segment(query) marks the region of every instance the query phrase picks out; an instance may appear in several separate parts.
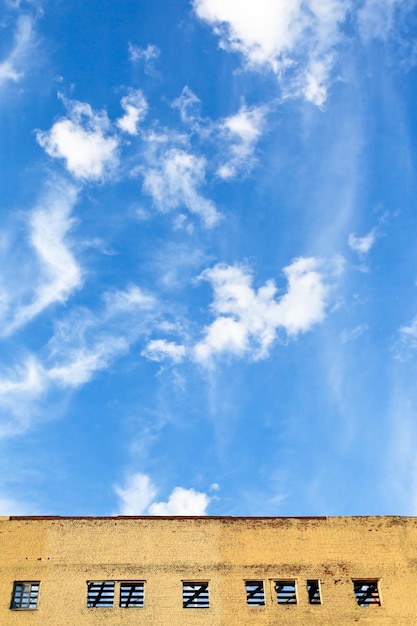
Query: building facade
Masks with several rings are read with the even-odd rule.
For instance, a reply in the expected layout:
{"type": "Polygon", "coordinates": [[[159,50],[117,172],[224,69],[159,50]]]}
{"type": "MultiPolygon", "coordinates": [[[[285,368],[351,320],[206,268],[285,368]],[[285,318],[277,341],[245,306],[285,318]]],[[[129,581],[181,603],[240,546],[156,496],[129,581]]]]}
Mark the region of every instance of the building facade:
{"type": "Polygon", "coordinates": [[[110,518],[2,517],[0,523],[0,626],[154,625],[159,626],[203,625],[244,626],[281,624],[298,626],[368,624],[404,626],[417,624],[417,519],[401,517],[244,518],[218,517],[114,517],[110,518]]]}

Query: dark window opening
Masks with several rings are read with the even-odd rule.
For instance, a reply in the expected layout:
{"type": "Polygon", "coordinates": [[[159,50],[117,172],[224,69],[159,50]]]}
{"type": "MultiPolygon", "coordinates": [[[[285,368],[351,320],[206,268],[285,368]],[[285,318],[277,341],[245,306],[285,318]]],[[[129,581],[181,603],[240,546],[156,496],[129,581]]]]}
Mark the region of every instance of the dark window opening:
{"type": "Polygon", "coordinates": [[[381,604],[378,587],[378,580],[353,580],[354,587],[354,591],[356,599],[358,605],[362,607],[373,606],[380,606],[381,604]]]}
{"type": "Polygon", "coordinates": [[[27,609],[32,610],[37,608],[38,597],[39,593],[39,581],[33,582],[24,582],[16,581],[14,584],[12,600],[11,605],[11,609],[27,609]]]}
{"type": "Polygon", "coordinates": [[[120,607],[125,608],[144,607],[144,582],[129,582],[120,582],[120,607]]]}
{"type": "Polygon", "coordinates": [[[113,607],[114,599],[114,591],[115,583],[112,581],[90,581],[86,583],[88,587],[87,604],[87,608],[109,608],[113,607]]]}
{"type": "Polygon", "coordinates": [[[297,604],[296,587],[296,581],[275,581],[275,588],[277,599],[278,604],[297,604]]]}
{"type": "Polygon", "coordinates": [[[245,584],[246,590],[247,604],[250,606],[256,606],[265,605],[264,590],[264,586],[263,581],[246,581],[245,584]]]}
{"type": "Polygon", "coordinates": [[[309,603],[312,604],[321,604],[321,600],[319,580],[307,580],[307,587],[309,603]]]}
{"type": "Polygon", "coordinates": [[[203,582],[183,582],[183,608],[209,608],[209,591],[207,582],[201,583],[203,582]]]}

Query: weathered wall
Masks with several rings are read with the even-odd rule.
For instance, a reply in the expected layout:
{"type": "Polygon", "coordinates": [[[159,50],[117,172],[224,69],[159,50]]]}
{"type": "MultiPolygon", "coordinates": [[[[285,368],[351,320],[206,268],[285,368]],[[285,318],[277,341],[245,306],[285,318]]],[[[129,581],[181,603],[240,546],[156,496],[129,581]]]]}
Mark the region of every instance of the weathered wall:
{"type": "Polygon", "coordinates": [[[320,518],[143,518],[0,518],[0,626],[72,626],[107,624],[111,626],[141,624],[161,626],[201,625],[247,626],[275,624],[321,626],[332,624],[348,625],[358,623],[403,626],[417,624],[417,519],[394,517],[320,518]],[[143,608],[119,609],[116,595],[114,608],[86,608],[87,580],[145,580],[145,603],[143,608]],[[13,582],[17,581],[41,581],[37,610],[10,610],[13,582]],[[210,605],[209,609],[182,609],[182,581],[209,581],[210,605]],[[354,597],[352,579],[378,579],[382,605],[375,607],[358,607],[354,597]],[[293,606],[278,605],[273,590],[274,579],[297,579],[298,603],[293,606]],[[244,580],[264,580],[266,605],[252,607],[247,605],[244,580]],[[306,590],[306,579],[321,579],[322,605],[309,605],[306,590]]]}

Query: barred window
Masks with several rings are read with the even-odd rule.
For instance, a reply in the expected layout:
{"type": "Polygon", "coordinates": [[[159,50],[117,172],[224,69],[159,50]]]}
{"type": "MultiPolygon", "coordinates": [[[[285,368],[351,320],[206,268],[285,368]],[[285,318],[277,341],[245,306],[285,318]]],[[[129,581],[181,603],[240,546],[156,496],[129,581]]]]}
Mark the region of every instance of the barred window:
{"type": "Polygon", "coordinates": [[[296,587],[296,582],[293,580],[290,581],[286,580],[279,580],[275,582],[275,588],[277,600],[278,604],[297,604],[296,587]]]}
{"type": "Polygon", "coordinates": [[[115,585],[114,581],[87,581],[88,592],[87,593],[87,608],[109,608],[113,607],[114,599],[114,589],[115,585]]]}
{"type": "Polygon", "coordinates": [[[245,581],[247,604],[250,606],[256,606],[265,605],[264,589],[264,585],[263,581],[245,581]]]}
{"type": "Polygon", "coordinates": [[[321,600],[320,587],[319,580],[307,580],[307,587],[309,603],[312,604],[321,604],[321,600]]]}
{"type": "Polygon", "coordinates": [[[183,608],[209,608],[209,586],[208,582],[183,582],[183,608]]]}
{"type": "Polygon", "coordinates": [[[10,608],[19,610],[26,609],[32,610],[37,608],[40,581],[32,581],[28,582],[24,581],[17,581],[14,583],[12,600],[10,608]]]}
{"type": "Polygon", "coordinates": [[[138,608],[144,606],[144,581],[124,581],[120,583],[120,607],[125,608],[138,608]]]}
{"type": "Polygon", "coordinates": [[[381,604],[378,587],[378,580],[353,580],[355,597],[358,605],[362,607],[373,606],[380,606],[381,604]]]}

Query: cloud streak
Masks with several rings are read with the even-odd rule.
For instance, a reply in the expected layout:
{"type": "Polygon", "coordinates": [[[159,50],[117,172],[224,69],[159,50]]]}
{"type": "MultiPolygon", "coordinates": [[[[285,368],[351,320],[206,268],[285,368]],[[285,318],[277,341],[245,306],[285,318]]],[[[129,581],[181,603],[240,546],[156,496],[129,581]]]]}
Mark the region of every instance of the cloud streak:
{"type": "Polygon", "coordinates": [[[52,338],[39,356],[30,355],[23,360],[23,364],[3,371],[0,375],[0,438],[25,432],[39,416],[41,403],[53,389],[75,389],[89,382],[97,372],[107,369],[117,358],[128,353],[132,345],[141,334],[145,333],[157,315],[155,311],[156,302],[152,296],[145,294],[137,286],[133,285],[123,291],[112,291],[104,295],[104,307],[101,314],[94,314],[84,309],[75,310],[63,321],[57,324],[52,338]]]}
{"type": "Polygon", "coordinates": [[[33,25],[31,18],[28,16],[21,16],[18,21],[15,35],[13,48],[9,53],[6,58],[0,61],[0,89],[8,82],[18,82],[23,78],[25,74],[29,51],[34,42],[33,25]]]}
{"type": "Polygon", "coordinates": [[[47,308],[56,303],[64,303],[76,289],[80,288],[82,284],[82,271],[71,250],[68,240],[68,235],[73,225],[71,213],[77,199],[77,191],[75,187],[61,180],[55,180],[43,195],[35,208],[31,213],[29,219],[30,244],[36,255],[37,270],[33,288],[31,281],[26,286],[26,290],[30,289],[33,293],[32,301],[27,304],[12,303],[13,293],[8,296],[10,308],[13,304],[15,309],[12,315],[12,321],[4,326],[3,334],[8,335],[27,323],[47,308]]]}

